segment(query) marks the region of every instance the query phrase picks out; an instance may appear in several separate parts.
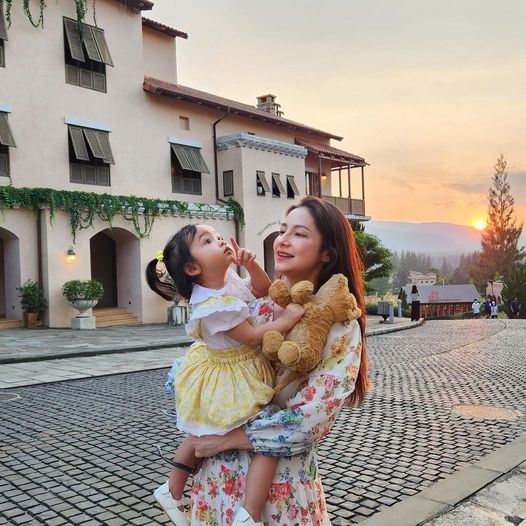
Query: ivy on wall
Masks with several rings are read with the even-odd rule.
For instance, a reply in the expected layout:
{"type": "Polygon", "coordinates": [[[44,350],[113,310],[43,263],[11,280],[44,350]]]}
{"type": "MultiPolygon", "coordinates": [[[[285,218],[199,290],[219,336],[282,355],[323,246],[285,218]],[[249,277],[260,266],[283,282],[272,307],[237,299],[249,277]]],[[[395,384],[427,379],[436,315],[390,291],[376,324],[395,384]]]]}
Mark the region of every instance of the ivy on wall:
{"type": "MultiPolygon", "coordinates": [[[[173,200],[152,199],[134,196],[123,196],[75,191],[57,190],[49,188],[18,188],[11,186],[0,186],[0,210],[19,208],[34,210],[48,207],[50,212],[50,223],[53,224],[57,210],[62,210],[70,214],[71,234],[74,243],[78,231],[92,227],[94,221],[97,217],[111,228],[114,217],[118,215],[132,223],[139,238],[148,237],[151,231],[156,217],[181,214],[191,216],[196,212],[214,212],[209,204],[188,202],[173,200]]],[[[239,203],[233,199],[229,199],[228,205],[224,211],[232,214],[244,227],[244,219],[243,210],[239,203]]]]}
{"type": "MultiPolygon", "coordinates": [[[[46,0],[38,0],[38,14],[31,9],[31,0],[22,0],[22,6],[24,13],[30,22],[35,28],[44,27],[44,13],[47,6],[46,0]]],[[[86,16],[88,9],[88,3],[91,1],[94,23],[96,26],[96,0],[67,0],[75,2],[75,7],[79,32],[82,32],[82,25],[85,21],[86,16]]],[[[19,4],[20,0],[0,0],[0,4],[4,9],[6,19],[9,28],[11,25],[11,14],[14,1],[19,4]]],[[[51,0],[55,2],[59,0],[51,0]]]]}

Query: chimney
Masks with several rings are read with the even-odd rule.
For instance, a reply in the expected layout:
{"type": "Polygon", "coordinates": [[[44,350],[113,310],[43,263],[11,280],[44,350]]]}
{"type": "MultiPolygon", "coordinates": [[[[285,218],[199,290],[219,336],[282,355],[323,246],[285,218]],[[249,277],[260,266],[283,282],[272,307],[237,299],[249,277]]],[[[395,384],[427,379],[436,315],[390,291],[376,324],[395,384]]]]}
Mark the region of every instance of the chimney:
{"type": "Polygon", "coordinates": [[[280,110],[281,105],[275,102],[276,96],[271,94],[261,96],[257,97],[257,109],[261,110],[273,115],[280,117],[282,116],[284,112],[280,110]]]}

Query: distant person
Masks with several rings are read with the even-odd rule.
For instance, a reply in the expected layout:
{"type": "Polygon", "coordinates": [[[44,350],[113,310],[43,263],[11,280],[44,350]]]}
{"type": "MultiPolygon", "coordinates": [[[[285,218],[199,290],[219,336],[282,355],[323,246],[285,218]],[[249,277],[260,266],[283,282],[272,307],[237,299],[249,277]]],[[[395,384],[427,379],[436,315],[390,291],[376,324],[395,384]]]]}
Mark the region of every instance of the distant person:
{"type": "Polygon", "coordinates": [[[520,311],[521,307],[521,305],[517,297],[514,297],[510,305],[511,315],[512,318],[517,319],[519,318],[520,311]]]}
{"type": "Polygon", "coordinates": [[[497,319],[498,317],[498,307],[495,301],[492,301],[491,306],[491,319],[497,319]]]}
{"type": "Polygon", "coordinates": [[[490,319],[491,315],[491,307],[492,303],[491,298],[492,297],[488,296],[484,304],[484,309],[486,317],[486,319],[490,319]]]}
{"type": "Polygon", "coordinates": [[[418,321],[420,318],[420,295],[416,285],[413,285],[407,301],[411,304],[411,321],[418,321]]]}
{"type": "Polygon", "coordinates": [[[476,319],[480,318],[480,310],[481,306],[479,300],[477,299],[476,298],[472,304],[472,306],[473,318],[476,319]]]}

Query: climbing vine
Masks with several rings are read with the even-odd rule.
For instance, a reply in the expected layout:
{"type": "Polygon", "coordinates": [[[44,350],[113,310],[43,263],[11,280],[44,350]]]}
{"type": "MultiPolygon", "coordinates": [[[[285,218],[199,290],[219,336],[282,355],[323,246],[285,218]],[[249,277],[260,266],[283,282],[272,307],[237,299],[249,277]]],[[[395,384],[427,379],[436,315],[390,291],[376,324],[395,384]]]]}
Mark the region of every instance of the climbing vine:
{"type": "MultiPolygon", "coordinates": [[[[44,27],[44,13],[47,6],[46,0],[38,0],[38,17],[31,8],[31,0],[22,0],[22,6],[24,13],[30,22],[35,28],[44,27]]],[[[79,32],[82,32],[82,26],[85,22],[86,15],[88,11],[88,4],[89,0],[68,0],[74,2],[79,32]]],[[[0,7],[5,8],[5,17],[9,28],[11,25],[12,17],[11,16],[13,4],[15,0],[0,0],[0,7]]],[[[91,0],[93,19],[95,26],[96,24],[96,0],[91,0]]]]}
{"type": "MultiPolygon", "coordinates": [[[[96,217],[112,228],[114,216],[119,215],[127,221],[131,222],[139,238],[148,237],[151,231],[156,217],[177,214],[183,214],[191,217],[195,212],[209,213],[218,212],[217,207],[203,203],[190,203],[174,200],[153,199],[134,196],[123,196],[75,191],[57,190],[49,188],[18,188],[11,186],[0,186],[0,210],[22,208],[36,211],[44,207],[49,207],[50,223],[54,222],[57,210],[62,210],[69,213],[72,239],[75,242],[78,231],[92,227],[96,217]]],[[[237,201],[230,199],[227,207],[219,209],[229,213],[235,214],[242,225],[238,214],[243,212],[241,207],[237,201]]]]}

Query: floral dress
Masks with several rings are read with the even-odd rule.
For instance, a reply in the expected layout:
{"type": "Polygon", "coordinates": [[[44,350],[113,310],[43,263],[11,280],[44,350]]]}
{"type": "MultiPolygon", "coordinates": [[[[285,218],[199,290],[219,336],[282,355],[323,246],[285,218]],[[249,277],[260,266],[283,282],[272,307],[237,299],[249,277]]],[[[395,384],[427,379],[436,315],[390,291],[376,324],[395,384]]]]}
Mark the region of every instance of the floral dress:
{"type": "MultiPolygon", "coordinates": [[[[244,429],[254,447],[254,452],[280,457],[273,483],[263,515],[263,521],[272,526],[330,525],[325,499],[316,461],[316,443],[329,432],[346,400],[354,389],[361,359],[361,332],[359,323],[355,320],[344,324],[335,322],[331,330],[319,365],[302,379],[290,384],[275,401],[278,405],[270,405],[245,424],[244,429]]],[[[193,477],[191,525],[229,526],[237,509],[242,505],[247,473],[252,453],[245,450],[230,450],[207,459],[198,473],[193,477]]],[[[257,325],[273,320],[273,302],[266,298],[255,301],[253,315],[257,325]]]]}

